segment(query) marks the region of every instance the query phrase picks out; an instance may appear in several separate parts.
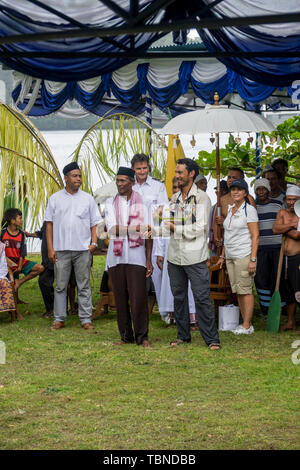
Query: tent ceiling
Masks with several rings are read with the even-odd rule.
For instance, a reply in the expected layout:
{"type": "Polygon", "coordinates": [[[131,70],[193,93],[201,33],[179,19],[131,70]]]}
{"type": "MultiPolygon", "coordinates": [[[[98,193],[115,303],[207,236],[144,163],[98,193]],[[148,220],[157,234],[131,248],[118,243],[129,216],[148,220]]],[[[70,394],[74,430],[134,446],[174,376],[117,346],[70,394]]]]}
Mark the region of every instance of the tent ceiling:
{"type": "Polygon", "coordinates": [[[289,7],[280,0],[84,0],[4,0],[0,0],[0,61],[6,66],[22,74],[13,95],[19,106],[23,102],[25,110],[41,107],[44,114],[56,111],[67,101],[75,99],[86,109],[98,115],[103,95],[114,96],[124,105],[139,104],[141,97],[146,94],[161,108],[171,106],[192,87],[195,96],[206,102],[211,102],[213,90],[217,90],[223,97],[237,91],[246,102],[259,103],[275,93],[276,89],[286,87],[289,96],[294,96],[294,84],[300,77],[300,0],[289,0],[289,7]],[[187,32],[191,28],[196,28],[200,36],[199,46],[160,49],[150,47],[153,43],[172,30],[175,44],[185,44],[187,32]],[[158,60],[169,60],[164,64],[172,64],[176,59],[179,63],[177,72],[171,68],[154,78],[153,63],[158,60]],[[206,61],[214,60],[217,73],[207,78],[203,71],[206,61]],[[126,66],[134,65],[136,71],[127,72],[126,66]],[[220,75],[220,65],[224,70],[220,75]]]}
{"type": "MultiPolygon", "coordinates": [[[[285,12],[287,8],[276,8],[276,1],[210,0],[145,0],[85,0],[84,7],[76,0],[67,0],[63,2],[56,0],[41,1],[37,0],[14,0],[12,7],[10,0],[0,0],[0,58],[4,63],[15,62],[15,69],[24,72],[19,63],[27,59],[83,59],[106,58],[123,60],[122,66],[136,58],[170,57],[175,56],[169,51],[148,51],[149,45],[168,32],[181,32],[194,28],[204,35],[209,44],[209,34],[218,35],[218,31],[230,32],[238,29],[251,27],[285,25],[292,24],[292,30],[300,19],[300,10],[295,0],[289,2],[289,13],[285,12]],[[71,46],[72,40],[88,42],[88,47],[81,48],[71,46]],[[65,47],[57,47],[57,41],[64,41],[65,47]],[[91,12],[89,16],[87,10],[91,12]]],[[[289,48],[256,48],[252,43],[251,48],[223,48],[221,43],[218,48],[209,47],[207,51],[194,51],[194,57],[216,57],[225,59],[232,57],[248,59],[264,57],[275,58],[299,58],[299,48],[289,48]]],[[[183,51],[175,53],[177,57],[184,58],[188,55],[183,51]]],[[[51,78],[47,77],[37,70],[35,76],[42,78],[51,78]]],[[[109,71],[113,70],[115,65],[110,64],[109,71]]]]}

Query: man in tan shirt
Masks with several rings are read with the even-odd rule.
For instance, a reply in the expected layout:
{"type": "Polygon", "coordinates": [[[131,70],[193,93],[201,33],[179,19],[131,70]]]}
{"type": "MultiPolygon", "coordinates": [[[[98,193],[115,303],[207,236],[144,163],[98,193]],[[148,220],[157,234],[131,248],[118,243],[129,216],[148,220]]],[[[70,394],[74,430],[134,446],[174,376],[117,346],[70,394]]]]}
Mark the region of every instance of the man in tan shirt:
{"type": "Polygon", "coordinates": [[[208,246],[207,242],[208,232],[208,221],[211,205],[210,199],[205,192],[197,188],[194,181],[199,172],[197,164],[188,157],[177,161],[175,174],[180,190],[172,196],[170,204],[170,220],[163,222],[165,228],[169,230],[170,240],[167,259],[171,290],[174,297],[174,315],[178,332],[177,339],[171,342],[172,346],[191,342],[188,299],[188,281],[190,281],[195,303],[198,328],[204,340],[210,349],[220,349],[220,343],[213,310],[210,298],[209,283],[209,274],[206,262],[208,258],[208,246]]]}
{"type": "Polygon", "coordinates": [[[292,186],[287,189],[286,196],[286,202],[287,208],[279,211],[273,226],[273,230],[274,234],[284,234],[286,238],[284,242],[284,253],[285,257],[284,270],[285,278],[284,291],[284,295],[287,305],[287,310],[288,318],[286,323],[282,329],[283,331],[296,329],[296,325],[295,318],[297,302],[300,303],[300,228],[299,219],[296,214],[294,208],[295,202],[300,199],[300,188],[297,186],[292,186]]]}

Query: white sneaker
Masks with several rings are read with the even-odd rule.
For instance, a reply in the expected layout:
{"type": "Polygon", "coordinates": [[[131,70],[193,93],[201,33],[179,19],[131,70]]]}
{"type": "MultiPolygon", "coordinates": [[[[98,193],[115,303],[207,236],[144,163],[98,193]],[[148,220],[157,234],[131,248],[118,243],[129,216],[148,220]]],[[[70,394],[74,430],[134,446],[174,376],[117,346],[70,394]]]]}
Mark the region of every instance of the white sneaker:
{"type": "Polygon", "coordinates": [[[233,332],[235,332],[235,331],[243,329],[243,324],[238,325],[234,330],[230,330],[233,332]]]}
{"type": "Polygon", "coordinates": [[[252,325],[247,329],[246,329],[241,325],[240,325],[234,330],[232,330],[233,333],[237,335],[242,334],[250,334],[254,333],[254,327],[252,325]]]}
{"type": "Polygon", "coordinates": [[[170,325],[171,321],[170,315],[168,314],[166,315],[161,317],[162,320],[168,325],[170,325]]]}

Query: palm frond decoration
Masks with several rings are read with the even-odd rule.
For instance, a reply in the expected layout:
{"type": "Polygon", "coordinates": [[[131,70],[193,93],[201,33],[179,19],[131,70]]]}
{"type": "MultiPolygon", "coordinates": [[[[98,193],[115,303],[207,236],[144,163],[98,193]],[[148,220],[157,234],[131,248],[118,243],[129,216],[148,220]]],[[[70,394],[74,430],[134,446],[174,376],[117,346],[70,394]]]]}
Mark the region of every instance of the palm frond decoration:
{"type": "Polygon", "coordinates": [[[166,164],[166,147],[164,142],[159,135],[153,128],[140,118],[124,113],[117,113],[112,115],[102,117],[92,126],[87,131],[82,138],[73,154],[73,160],[78,162],[81,166],[83,177],[83,189],[92,193],[93,181],[93,172],[95,171],[103,185],[115,178],[116,172],[121,163],[126,164],[130,167],[130,160],[135,153],[144,153],[150,156],[151,170],[153,176],[161,180],[165,178],[166,164]]]}
{"type": "Polygon", "coordinates": [[[23,213],[23,217],[25,221],[27,214],[30,221],[29,230],[41,223],[49,196],[63,187],[63,182],[51,151],[40,132],[30,121],[27,117],[5,104],[0,104],[0,216],[0,220],[2,220],[4,210],[9,207],[18,207],[23,213]]]}

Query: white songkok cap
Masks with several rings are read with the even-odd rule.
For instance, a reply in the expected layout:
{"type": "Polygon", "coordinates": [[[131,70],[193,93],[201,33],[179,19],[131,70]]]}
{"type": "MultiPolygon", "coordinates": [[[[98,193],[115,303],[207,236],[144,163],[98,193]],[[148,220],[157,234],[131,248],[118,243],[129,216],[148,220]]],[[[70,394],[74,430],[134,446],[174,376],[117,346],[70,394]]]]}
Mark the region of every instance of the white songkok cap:
{"type": "Polygon", "coordinates": [[[265,187],[269,192],[271,191],[270,184],[268,180],[269,179],[264,178],[260,178],[256,180],[254,184],[254,190],[256,193],[256,189],[259,187],[265,187]]]}
{"type": "Polygon", "coordinates": [[[289,185],[286,192],[286,196],[296,196],[300,198],[300,188],[298,186],[294,185],[289,185]]]}

